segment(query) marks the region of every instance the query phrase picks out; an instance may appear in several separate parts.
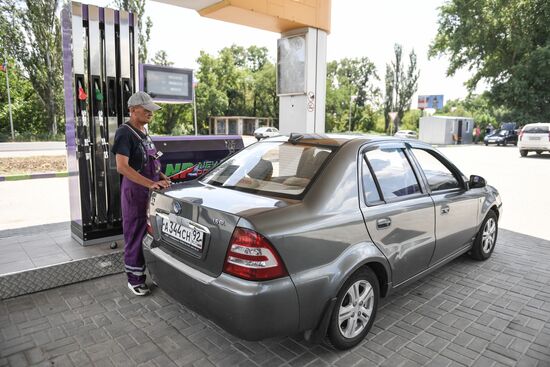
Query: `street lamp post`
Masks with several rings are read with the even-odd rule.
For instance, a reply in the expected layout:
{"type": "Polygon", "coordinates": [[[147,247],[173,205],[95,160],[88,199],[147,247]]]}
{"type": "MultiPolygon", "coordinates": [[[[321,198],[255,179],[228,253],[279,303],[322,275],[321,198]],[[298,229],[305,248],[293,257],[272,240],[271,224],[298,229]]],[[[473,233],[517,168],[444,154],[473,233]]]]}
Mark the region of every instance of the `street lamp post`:
{"type": "Polygon", "coordinates": [[[12,112],[11,99],[9,83],[8,69],[8,65],[5,54],[4,56],[4,62],[3,67],[6,77],[7,93],[8,99],[9,117],[11,132],[12,137],[12,141],[15,141],[14,130],[13,125],[12,112]]]}
{"type": "Polygon", "coordinates": [[[355,95],[350,95],[349,112],[349,116],[348,131],[351,132],[351,127],[352,109],[352,105],[353,101],[358,97],[355,95]]]}

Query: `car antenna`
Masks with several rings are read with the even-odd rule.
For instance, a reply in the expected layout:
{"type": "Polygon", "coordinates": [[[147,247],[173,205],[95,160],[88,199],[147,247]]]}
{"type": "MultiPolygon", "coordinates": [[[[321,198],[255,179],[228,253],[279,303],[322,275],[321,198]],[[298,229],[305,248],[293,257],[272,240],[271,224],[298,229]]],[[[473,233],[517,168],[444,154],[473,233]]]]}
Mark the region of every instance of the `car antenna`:
{"type": "Polygon", "coordinates": [[[296,133],[291,133],[289,138],[288,141],[293,144],[295,145],[296,144],[304,137],[302,134],[296,133]]]}

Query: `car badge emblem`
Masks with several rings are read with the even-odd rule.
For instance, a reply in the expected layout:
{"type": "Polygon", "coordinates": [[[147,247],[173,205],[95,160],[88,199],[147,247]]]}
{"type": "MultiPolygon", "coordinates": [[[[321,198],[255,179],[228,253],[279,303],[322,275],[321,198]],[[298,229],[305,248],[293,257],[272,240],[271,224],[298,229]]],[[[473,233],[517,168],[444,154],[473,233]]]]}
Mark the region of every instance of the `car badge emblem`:
{"type": "Polygon", "coordinates": [[[181,212],[182,208],[180,203],[176,201],[174,201],[172,207],[173,207],[173,211],[177,214],[179,214],[181,212]]]}
{"type": "Polygon", "coordinates": [[[225,220],[216,218],[213,219],[214,224],[221,225],[219,226],[224,226],[225,224],[225,220]]]}

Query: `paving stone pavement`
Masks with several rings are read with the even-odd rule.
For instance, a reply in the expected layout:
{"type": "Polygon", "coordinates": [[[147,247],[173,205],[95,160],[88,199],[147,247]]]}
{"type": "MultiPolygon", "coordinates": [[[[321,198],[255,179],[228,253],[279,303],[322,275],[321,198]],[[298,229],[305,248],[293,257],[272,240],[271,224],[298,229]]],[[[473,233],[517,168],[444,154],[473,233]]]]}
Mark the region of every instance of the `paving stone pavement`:
{"type": "Polygon", "coordinates": [[[230,335],[212,323],[177,303],[161,290],[156,288],[150,297],[132,297],[126,287],[124,274],[115,275],[10,299],[0,302],[0,366],[210,366],[409,366],[550,366],[550,242],[501,229],[497,246],[492,258],[485,262],[478,262],[463,256],[384,300],[381,304],[375,324],[365,341],[351,351],[336,351],[326,344],[308,345],[301,336],[271,339],[260,342],[246,342],[230,335]]]}

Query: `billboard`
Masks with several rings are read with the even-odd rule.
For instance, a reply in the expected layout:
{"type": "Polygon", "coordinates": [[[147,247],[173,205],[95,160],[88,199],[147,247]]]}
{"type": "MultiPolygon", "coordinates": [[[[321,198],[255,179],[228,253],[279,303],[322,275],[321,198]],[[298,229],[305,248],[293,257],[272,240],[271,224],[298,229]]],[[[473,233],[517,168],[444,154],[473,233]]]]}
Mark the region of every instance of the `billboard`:
{"type": "Polygon", "coordinates": [[[192,92],[193,71],[190,69],[185,69],[156,65],[140,64],[140,89],[150,95],[155,102],[178,103],[188,103],[192,102],[192,92]]]}
{"type": "Polygon", "coordinates": [[[419,95],[418,98],[418,109],[422,110],[428,108],[439,110],[443,108],[444,96],[445,95],[419,95]]]}

